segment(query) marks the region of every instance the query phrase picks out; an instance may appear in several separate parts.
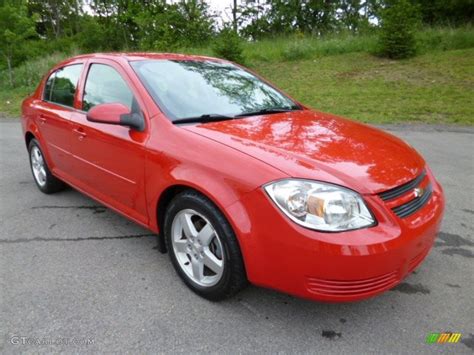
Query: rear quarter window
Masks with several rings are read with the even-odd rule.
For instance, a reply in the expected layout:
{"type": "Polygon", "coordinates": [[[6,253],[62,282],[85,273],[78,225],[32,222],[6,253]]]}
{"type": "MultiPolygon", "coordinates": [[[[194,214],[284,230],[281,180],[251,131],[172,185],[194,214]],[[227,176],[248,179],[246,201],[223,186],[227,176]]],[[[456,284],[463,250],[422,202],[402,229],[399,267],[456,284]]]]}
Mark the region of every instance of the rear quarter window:
{"type": "Polygon", "coordinates": [[[47,101],[50,101],[51,97],[51,91],[54,81],[55,73],[52,73],[49,77],[45,85],[45,87],[43,95],[43,99],[47,101]]]}
{"type": "Polygon", "coordinates": [[[45,100],[62,105],[73,107],[75,94],[76,93],[78,81],[82,70],[83,64],[75,64],[61,68],[54,72],[48,79],[45,86],[44,97],[45,100]]]}

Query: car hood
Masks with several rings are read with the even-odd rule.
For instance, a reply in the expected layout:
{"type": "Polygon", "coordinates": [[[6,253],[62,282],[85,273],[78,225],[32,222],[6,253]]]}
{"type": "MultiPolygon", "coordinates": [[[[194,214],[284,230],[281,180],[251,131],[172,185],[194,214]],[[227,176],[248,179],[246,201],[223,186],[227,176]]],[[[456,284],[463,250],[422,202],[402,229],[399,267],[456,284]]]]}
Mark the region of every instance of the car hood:
{"type": "MultiPolygon", "coordinates": [[[[278,169],[288,176],[329,182],[345,186],[363,193],[377,193],[400,185],[414,178],[421,173],[425,164],[421,156],[410,146],[400,139],[375,128],[329,114],[306,110],[285,113],[255,116],[240,119],[187,126],[186,129],[231,147],[262,161],[278,169]]],[[[251,166],[239,168],[252,170],[251,166]]]]}

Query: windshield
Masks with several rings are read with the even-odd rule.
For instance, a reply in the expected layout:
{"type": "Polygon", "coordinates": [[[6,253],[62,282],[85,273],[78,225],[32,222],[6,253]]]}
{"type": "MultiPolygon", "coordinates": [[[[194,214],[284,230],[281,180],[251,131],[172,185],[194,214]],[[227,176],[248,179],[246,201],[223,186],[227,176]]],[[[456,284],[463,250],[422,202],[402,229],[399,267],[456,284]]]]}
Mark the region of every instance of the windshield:
{"type": "Polygon", "coordinates": [[[235,116],[255,112],[276,109],[300,109],[295,103],[272,87],[250,73],[231,63],[220,63],[212,61],[182,60],[148,60],[131,62],[133,68],[155,101],[172,121],[188,118],[210,115],[235,116]]]}

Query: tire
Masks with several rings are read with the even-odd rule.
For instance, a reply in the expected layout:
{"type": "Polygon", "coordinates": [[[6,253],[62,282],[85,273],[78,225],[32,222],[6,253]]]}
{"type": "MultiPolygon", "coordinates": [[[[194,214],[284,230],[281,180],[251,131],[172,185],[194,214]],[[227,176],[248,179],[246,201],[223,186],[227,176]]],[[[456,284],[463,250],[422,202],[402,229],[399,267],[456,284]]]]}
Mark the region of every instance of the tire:
{"type": "Polygon", "coordinates": [[[229,223],[221,212],[209,199],[194,191],[190,190],[178,194],[170,203],[165,214],[164,231],[166,245],[172,263],[176,271],[186,285],[194,292],[200,296],[212,301],[219,301],[232,296],[245,287],[248,283],[244,265],[239,245],[235,235],[229,223]],[[193,234],[191,230],[194,225],[194,237],[187,237],[193,234]],[[204,266],[199,266],[200,261],[204,266]]]}
{"type": "Polygon", "coordinates": [[[44,158],[44,154],[38,141],[33,138],[29,143],[28,147],[30,166],[33,176],[35,182],[40,191],[46,194],[51,194],[63,190],[66,186],[63,182],[54,176],[52,174],[44,158]]]}

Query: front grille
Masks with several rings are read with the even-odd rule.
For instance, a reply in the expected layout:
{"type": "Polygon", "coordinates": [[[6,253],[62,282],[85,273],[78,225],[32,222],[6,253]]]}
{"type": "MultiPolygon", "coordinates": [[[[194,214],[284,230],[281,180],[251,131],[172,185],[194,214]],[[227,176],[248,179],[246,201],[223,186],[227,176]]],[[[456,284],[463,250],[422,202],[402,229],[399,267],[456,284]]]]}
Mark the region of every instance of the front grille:
{"type": "Polygon", "coordinates": [[[378,195],[382,198],[382,200],[387,201],[394,199],[401,196],[416,187],[422,182],[426,175],[426,171],[422,170],[424,171],[416,178],[402,185],[392,189],[383,192],[378,195]]]}
{"type": "Polygon", "coordinates": [[[392,201],[418,188],[421,195],[418,196],[407,202],[392,208],[392,210],[398,217],[403,218],[410,216],[422,208],[430,199],[432,195],[432,186],[430,182],[423,188],[419,188],[426,176],[426,171],[424,170],[418,177],[402,185],[378,194],[381,199],[386,202],[396,203],[396,201],[392,201]]]}
{"type": "Polygon", "coordinates": [[[307,278],[307,287],[310,292],[321,295],[337,297],[351,296],[368,294],[384,290],[394,285],[398,282],[397,271],[395,271],[375,277],[357,280],[329,280],[310,277],[307,278]]]}
{"type": "Polygon", "coordinates": [[[393,212],[398,216],[402,218],[407,217],[422,208],[429,200],[432,194],[432,188],[430,183],[424,191],[423,195],[412,200],[402,205],[392,208],[393,212]]]}

